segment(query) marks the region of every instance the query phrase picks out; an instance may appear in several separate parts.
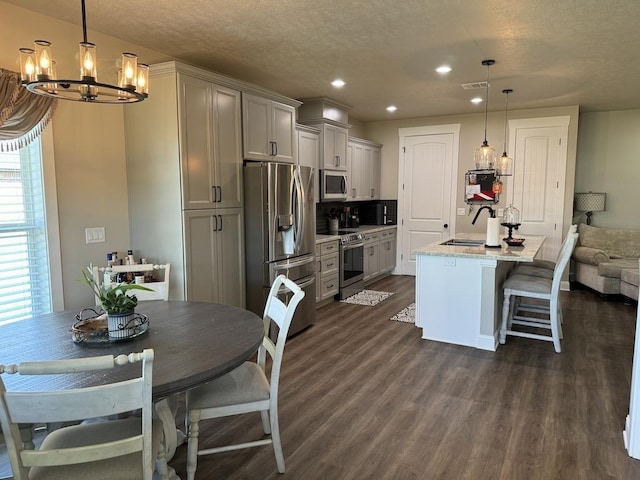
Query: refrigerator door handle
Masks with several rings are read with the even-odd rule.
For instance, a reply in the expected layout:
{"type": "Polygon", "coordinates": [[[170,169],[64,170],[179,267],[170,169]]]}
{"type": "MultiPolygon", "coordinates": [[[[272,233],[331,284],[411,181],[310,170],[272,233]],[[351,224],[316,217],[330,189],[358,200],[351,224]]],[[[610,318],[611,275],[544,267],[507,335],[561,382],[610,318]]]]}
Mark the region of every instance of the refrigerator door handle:
{"type": "Polygon", "coordinates": [[[306,220],[304,216],[304,210],[303,208],[305,199],[304,196],[304,192],[301,183],[302,183],[299,168],[295,166],[293,175],[294,181],[294,192],[295,196],[294,200],[295,218],[295,225],[294,238],[296,251],[299,252],[301,248],[301,243],[304,230],[304,224],[306,220]]]}
{"type": "Polygon", "coordinates": [[[295,261],[289,262],[285,262],[274,264],[274,268],[278,271],[288,270],[294,268],[311,263],[315,262],[315,255],[306,255],[303,259],[295,261]]]}
{"type": "MultiPolygon", "coordinates": [[[[314,284],[315,282],[315,276],[309,276],[311,277],[306,277],[306,279],[301,279],[299,282],[298,280],[294,281],[299,288],[304,289],[314,284]]],[[[280,294],[289,292],[289,290],[285,287],[281,287],[278,293],[280,294]]]]}

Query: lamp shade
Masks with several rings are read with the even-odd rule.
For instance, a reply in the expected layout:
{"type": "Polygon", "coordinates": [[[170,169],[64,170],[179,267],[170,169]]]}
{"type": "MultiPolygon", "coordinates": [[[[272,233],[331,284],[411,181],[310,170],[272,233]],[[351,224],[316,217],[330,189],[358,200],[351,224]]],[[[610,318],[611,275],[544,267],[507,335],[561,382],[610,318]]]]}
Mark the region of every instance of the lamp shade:
{"type": "Polygon", "coordinates": [[[606,193],[599,193],[590,192],[586,193],[575,193],[575,210],[585,212],[592,212],[605,211],[606,201],[606,193]]]}

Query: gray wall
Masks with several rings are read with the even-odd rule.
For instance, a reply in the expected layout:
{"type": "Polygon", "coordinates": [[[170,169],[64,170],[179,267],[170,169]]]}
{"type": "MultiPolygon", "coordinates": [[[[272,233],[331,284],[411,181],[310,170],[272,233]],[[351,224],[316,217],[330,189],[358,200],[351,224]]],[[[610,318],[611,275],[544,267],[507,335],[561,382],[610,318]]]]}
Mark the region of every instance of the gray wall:
{"type": "MultiPolygon", "coordinates": [[[[592,225],[606,227],[640,229],[640,216],[638,195],[640,188],[640,110],[585,113],[580,114],[575,192],[607,192],[606,211],[595,213],[592,218],[592,225]]],[[[584,221],[584,217],[578,214],[575,218],[584,221]]]]}

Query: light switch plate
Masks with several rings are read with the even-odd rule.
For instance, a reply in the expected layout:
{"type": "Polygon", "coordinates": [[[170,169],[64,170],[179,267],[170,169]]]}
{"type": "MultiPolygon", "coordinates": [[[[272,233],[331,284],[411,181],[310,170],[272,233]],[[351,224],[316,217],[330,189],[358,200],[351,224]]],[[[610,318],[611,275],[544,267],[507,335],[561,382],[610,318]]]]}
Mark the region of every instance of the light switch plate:
{"type": "Polygon", "coordinates": [[[497,216],[498,218],[502,218],[504,214],[504,209],[501,208],[497,210],[497,216]]]}
{"type": "Polygon", "coordinates": [[[85,228],[85,234],[86,244],[97,243],[101,243],[105,242],[105,227],[91,227],[89,228],[85,228]]]}
{"type": "Polygon", "coordinates": [[[463,207],[457,209],[457,215],[460,216],[464,216],[466,213],[466,209],[463,207]]]}

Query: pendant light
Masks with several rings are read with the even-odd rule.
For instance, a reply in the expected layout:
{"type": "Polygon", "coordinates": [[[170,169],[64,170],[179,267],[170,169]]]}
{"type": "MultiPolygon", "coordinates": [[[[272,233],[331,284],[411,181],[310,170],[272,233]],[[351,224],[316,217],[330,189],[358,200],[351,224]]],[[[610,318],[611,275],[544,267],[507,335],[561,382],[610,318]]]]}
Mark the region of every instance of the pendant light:
{"type": "Polygon", "coordinates": [[[486,95],[485,102],[484,140],[481,146],[476,149],[474,156],[476,167],[476,169],[493,169],[496,159],[495,149],[488,144],[487,137],[488,102],[489,94],[489,67],[495,64],[495,60],[488,59],[482,61],[482,65],[487,67],[486,95]]]}
{"type": "Polygon", "coordinates": [[[123,53],[121,69],[118,75],[118,85],[114,85],[97,82],[97,68],[96,45],[87,41],[87,34],[85,0],[81,0],[83,40],[80,44],[80,80],[57,79],[50,42],[43,40],[36,40],[33,48],[20,48],[21,83],[30,91],[37,94],[61,99],[94,103],[120,104],[140,102],[148,97],[148,65],[137,63],[137,56],[132,53],[123,53]]]}
{"type": "Polygon", "coordinates": [[[505,110],[504,133],[504,148],[503,153],[499,160],[498,170],[498,174],[502,176],[510,176],[514,173],[512,171],[513,165],[513,159],[507,155],[507,135],[508,131],[507,127],[508,123],[508,98],[509,94],[513,93],[513,89],[506,89],[501,92],[505,95],[505,110]]]}

